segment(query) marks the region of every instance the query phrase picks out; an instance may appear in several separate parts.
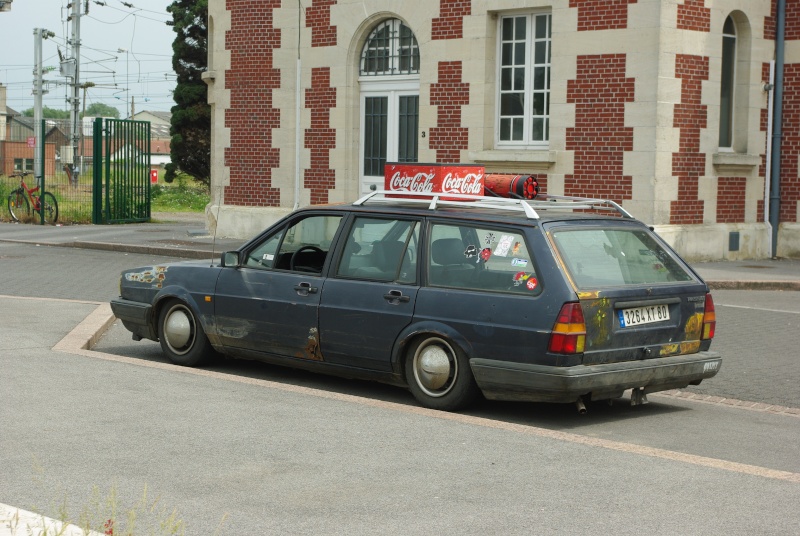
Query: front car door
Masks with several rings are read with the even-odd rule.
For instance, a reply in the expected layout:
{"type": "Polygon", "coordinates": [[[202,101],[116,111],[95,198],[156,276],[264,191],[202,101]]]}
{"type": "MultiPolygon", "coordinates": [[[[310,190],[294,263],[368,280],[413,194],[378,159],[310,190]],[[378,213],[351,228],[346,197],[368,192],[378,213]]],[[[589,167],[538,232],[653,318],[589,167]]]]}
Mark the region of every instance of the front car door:
{"type": "Polygon", "coordinates": [[[258,358],[260,353],[320,361],[317,315],[324,278],[324,273],[342,218],[341,214],[300,214],[300,215],[247,246],[240,254],[240,266],[223,269],[217,283],[215,302],[215,314],[221,343],[235,354],[258,358]]]}

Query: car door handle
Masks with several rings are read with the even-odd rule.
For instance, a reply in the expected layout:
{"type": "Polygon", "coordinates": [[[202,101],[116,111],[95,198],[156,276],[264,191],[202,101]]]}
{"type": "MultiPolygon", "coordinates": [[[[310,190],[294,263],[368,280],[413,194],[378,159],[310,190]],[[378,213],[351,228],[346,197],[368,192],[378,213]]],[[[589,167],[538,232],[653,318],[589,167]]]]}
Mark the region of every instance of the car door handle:
{"type": "Polygon", "coordinates": [[[388,293],[384,295],[384,298],[391,303],[395,304],[402,303],[406,303],[410,301],[410,296],[404,296],[401,291],[397,290],[393,290],[388,293]]]}
{"type": "Polygon", "coordinates": [[[294,286],[294,290],[296,290],[298,294],[302,296],[306,296],[310,294],[318,293],[318,288],[313,286],[312,287],[310,283],[304,282],[294,286]]]}

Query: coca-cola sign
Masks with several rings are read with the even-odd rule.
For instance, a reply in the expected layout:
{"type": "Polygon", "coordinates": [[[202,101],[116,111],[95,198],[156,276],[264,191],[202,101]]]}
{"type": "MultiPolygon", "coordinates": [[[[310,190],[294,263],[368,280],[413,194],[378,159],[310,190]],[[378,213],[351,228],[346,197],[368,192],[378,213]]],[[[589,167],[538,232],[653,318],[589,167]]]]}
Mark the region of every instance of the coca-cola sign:
{"type": "Polygon", "coordinates": [[[385,190],[395,192],[442,194],[445,193],[484,196],[484,179],[485,171],[483,166],[473,165],[422,164],[416,163],[412,164],[386,163],[385,168],[385,190]]]}

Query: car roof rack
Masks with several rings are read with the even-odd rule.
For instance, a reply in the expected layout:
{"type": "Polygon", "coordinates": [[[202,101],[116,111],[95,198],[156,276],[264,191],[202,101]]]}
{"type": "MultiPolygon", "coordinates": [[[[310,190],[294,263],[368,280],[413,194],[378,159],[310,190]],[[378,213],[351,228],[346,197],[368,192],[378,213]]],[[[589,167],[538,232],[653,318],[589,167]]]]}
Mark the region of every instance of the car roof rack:
{"type": "Polygon", "coordinates": [[[439,207],[449,206],[463,208],[483,208],[524,212],[527,219],[540,219],[537,211],[556,210],[604,210],[616,212],[625,218],[633,219],[632,215],[614,201],[603,199],[548,195],[544,195],[541,199],[519,199],[448,193],[403,192],[380,190],[376,190],[355,201],[352,205],[359,206],[370,204],[393,204],[406,203],[427,205],[429,210],[435,210],[439,207]]]}

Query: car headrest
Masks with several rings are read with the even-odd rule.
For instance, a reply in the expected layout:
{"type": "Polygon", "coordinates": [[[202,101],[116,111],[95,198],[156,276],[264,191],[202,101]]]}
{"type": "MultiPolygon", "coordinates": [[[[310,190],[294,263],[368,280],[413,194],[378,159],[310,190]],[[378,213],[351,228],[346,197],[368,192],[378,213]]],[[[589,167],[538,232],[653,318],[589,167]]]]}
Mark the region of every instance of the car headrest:
{"type": "Polygon", "coordinates": [[[465,247],[461,239],[455,238],[436,239],[432,244],[431,253],[433,262],[439,265],[455,265],[467,262],[465,254],[465,247]]]}

